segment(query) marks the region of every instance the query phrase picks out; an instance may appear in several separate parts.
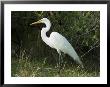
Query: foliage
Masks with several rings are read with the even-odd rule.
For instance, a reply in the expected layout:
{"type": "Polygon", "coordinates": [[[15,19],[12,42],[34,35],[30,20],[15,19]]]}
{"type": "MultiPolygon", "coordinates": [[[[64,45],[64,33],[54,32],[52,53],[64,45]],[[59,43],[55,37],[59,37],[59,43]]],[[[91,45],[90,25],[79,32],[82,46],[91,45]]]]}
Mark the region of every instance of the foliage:
{"type": "MultiPolygon", "coordinates": [[[[58,54],[55,49],[53,49],[46,45],[42,40],[40,35],[40,31],[38,29],[42,27],[39,25],[35,27],[31,27],[30,24],[33,22],[37,21],[42,18],[46,17],[47,18],[51,21],[52,24],[50,32],[48,32],[48,34],[53,31],[59,32],[61,34],[67,38],[67,39],[72,45],[78,54],[85,65],[89,64],[91,61],[91,60],[95,62],[96,64],[96,65],[91,67],[95,68],[93,67],[98,67],[98,71],[99,71],[100,53],[100,12],[98,11],[56,11],[38,11],[34,12],[28,11],[12,11],[11,16],[11,43],[12,51],[11,49],[12,57],[12,61],[17,59],[19,60],[23,58],[28,58],[32,61],[35,60],[40,62],[46,59],[47,57],[47,63],[50,64],[55,65],[58,61],[58,54]]],[[[66,55],[66,56],[64,59],[65,63],[67,60],[67,64],[74,64],[74,62],[70,57],[66,55]]],[[[12,66],[13,68],[13,63],[12,66]]]]}

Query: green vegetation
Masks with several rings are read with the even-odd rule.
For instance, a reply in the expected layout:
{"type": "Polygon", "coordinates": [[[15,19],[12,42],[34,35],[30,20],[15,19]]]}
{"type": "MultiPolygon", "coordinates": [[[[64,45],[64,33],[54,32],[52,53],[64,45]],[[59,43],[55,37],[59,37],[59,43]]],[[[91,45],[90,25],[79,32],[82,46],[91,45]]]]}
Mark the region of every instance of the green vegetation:
{"type": "Polygon", "coordinates": [[[100,12],[98,11],[73,11],[75,12],[67,11],[59,11],[53,12],[47,11],[31,12],[26,11],[22,12],[16,11],[12,11],[11,16],[11,56],[12,54],[11,63],[11,75],[15,77],[17,76],[21,77],[22,76],[28,77],[27,76],[33,77],[31,76],[42,77],[56,76],[69,77],[80,77],[89,77],[100,76],[100,12]],[[59,32],[61,34],[67,38],[67,39],[72,45],[78,54],[81,58],[81,59],[84,64],[84,69],[82,69],[79,65],[75,63],[73,59],[67,55],[63,58],[64,63],[60,72],[59,74],[59,68],[57,67],[58,59],[58,54],[55,49],[53,49],[46,45],[42,40],[38,28],[41,28],[41,24],[35,27],[31,27],[29,24],[38,20],[45,17],[47,18],[51,21],[52,25],[50,32],[46,33],[48,34],[53,31],[59,32]]]}
{"type": "Polygon", "coordinates": [[[52,76],[57,77],[57,76],[66,77],[79,77],[77,76],[84,77],[88,77],[86,76],[90,77],[93,76],[95,77],[100,75],[99,71],[98,70],[95,65],[95,63],[91,62],[94,63],[90,65],[90,63],[87,63],[87,67],[86,67],[83,69],[79,66],[71,63],[70,65],[65,62],[67,61],[65,61],[61,70],[60,69],[60,74],[59,71],[59,67],[58,69],[57,65],[54,65],[47,63],[47,59],[45,57],[45,60],[39,61],[35,60],[37,61],[33,60],[31,61],[30,59],[26,58],[22,58],[18,60],[18,59],[13,60],[12,63],[12,76],[17,77],[15,76],[20,77],[20,76],[23,77],[36,77],[34,76],[39,77],[54,77],[52,76]],[[93,67],[95,68],[92,68],[93,67]]]}

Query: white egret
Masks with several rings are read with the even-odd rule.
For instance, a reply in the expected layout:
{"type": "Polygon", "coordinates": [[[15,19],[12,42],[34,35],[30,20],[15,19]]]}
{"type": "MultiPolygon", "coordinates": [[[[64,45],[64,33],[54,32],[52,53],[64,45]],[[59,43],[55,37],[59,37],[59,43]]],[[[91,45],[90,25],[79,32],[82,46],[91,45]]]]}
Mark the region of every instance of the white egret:
{"type": "Polygon", "coordinates": [[[40,20],[29,25],[35,25],[39,23],[44,23],[46,26],[41,29],[41,35],[42,39],[46,44],[52,48],[56,49],[59,54],[59,56],[61,56],[61,52],[64,52],[64,54],[67,54],[74,59],[77,63],[81,65],[82,68],[83,66],[82,61],[80,59],[78,55],[72,46],[67,40],[66,38],[57,32],[52,32],[50,35],[50,37],[47,37],[46,32],[48,32],[50,29],[51,25],[50,21],[46,18],[44,18],[40,20]]]}

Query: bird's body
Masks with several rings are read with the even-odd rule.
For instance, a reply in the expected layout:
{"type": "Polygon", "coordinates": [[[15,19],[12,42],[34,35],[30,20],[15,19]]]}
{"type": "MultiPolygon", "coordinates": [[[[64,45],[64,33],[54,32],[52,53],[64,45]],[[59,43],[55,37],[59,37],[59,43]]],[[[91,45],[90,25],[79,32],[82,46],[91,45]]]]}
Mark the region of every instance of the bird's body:
{"type": "Polygon", "coordinates": [[[46,32],[48,32],[51,26],[51,25],[50,21],[46,18],[41,19],[40,21],[32,23],[33,24],[39,23],[40,22],[45,23],[46,27],[43,27],[41,31],[41,35],[42,39],[46,44],[52,48],[56,49],[60,56],[61,51],[62,52],[64,52],[64,54],[67,54],[71,57],[78,63],[83,67],[83,65],[80,59],[79,58],[79,57],[76,52],[72,46],[67,40],[66,38],[57,32],[53,32],[49,35],[51,36],[49,37],[46,36],[46,32]]]}

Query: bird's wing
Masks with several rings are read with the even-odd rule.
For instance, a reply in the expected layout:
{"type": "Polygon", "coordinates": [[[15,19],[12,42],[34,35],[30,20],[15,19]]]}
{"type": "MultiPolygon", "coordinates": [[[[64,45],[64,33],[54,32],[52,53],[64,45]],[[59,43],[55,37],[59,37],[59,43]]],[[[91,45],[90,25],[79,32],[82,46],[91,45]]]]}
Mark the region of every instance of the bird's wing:
{"type": "Polygon", "coordinates": [[[72,49],[73,49],[73,48],[70,43],[69,43],[65,37],[60,34],[56,32],[52,32],[49,39],[52,45],[55,49],[60,50],[65,53],[67,53],[67,51],[72,49]],[[67,49],[68,49],[69,50],[67,50],[67,49]]]}

